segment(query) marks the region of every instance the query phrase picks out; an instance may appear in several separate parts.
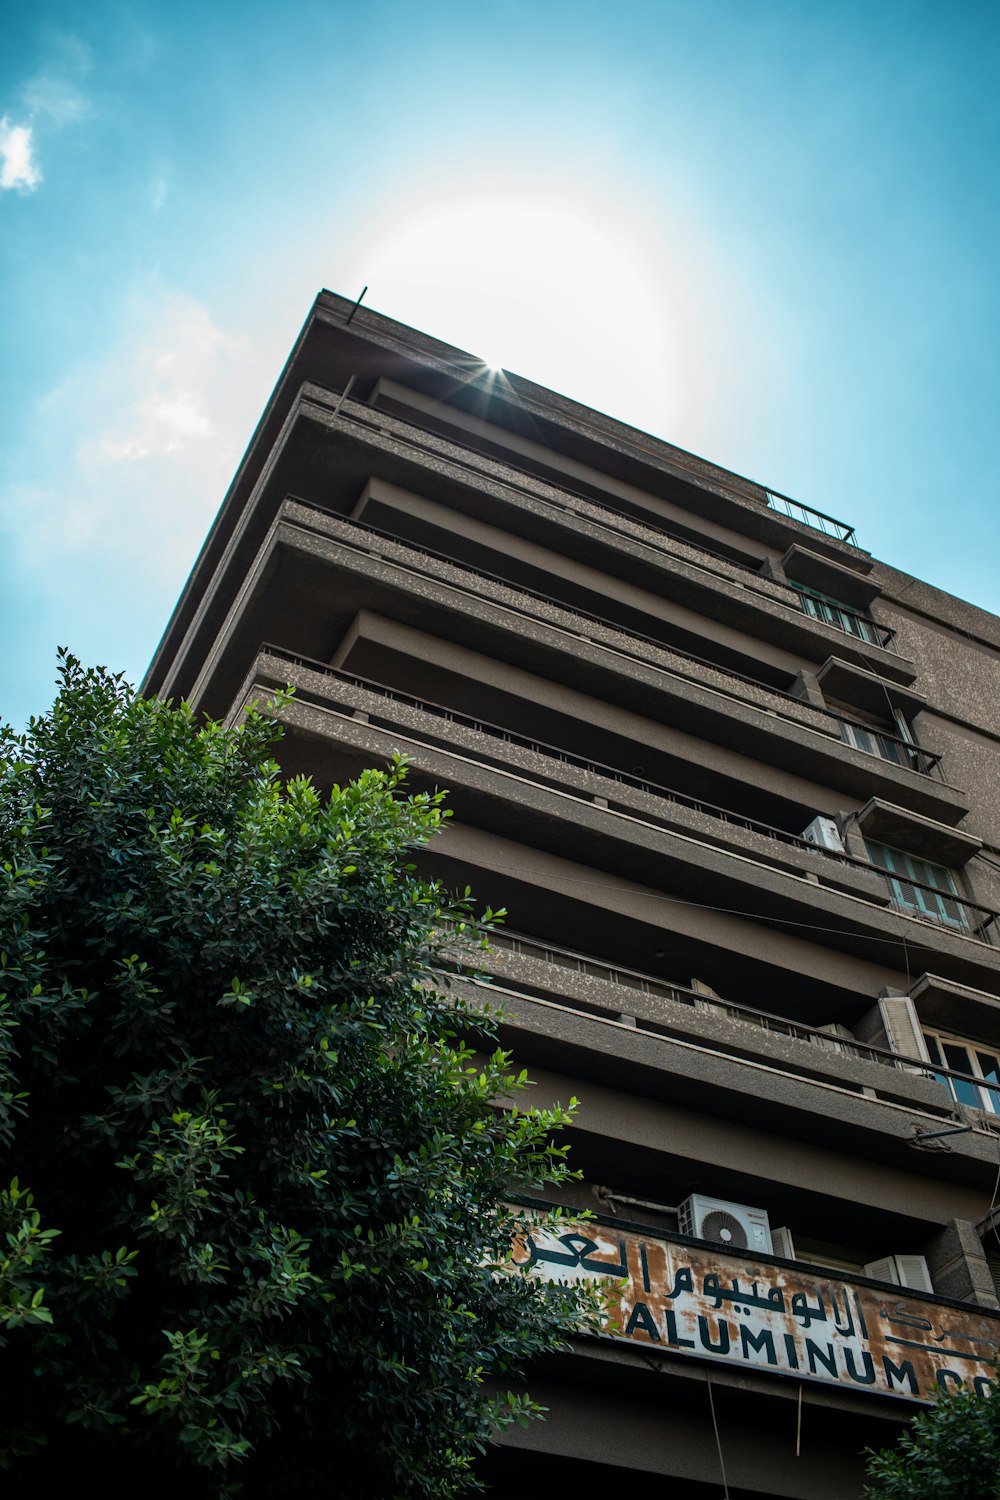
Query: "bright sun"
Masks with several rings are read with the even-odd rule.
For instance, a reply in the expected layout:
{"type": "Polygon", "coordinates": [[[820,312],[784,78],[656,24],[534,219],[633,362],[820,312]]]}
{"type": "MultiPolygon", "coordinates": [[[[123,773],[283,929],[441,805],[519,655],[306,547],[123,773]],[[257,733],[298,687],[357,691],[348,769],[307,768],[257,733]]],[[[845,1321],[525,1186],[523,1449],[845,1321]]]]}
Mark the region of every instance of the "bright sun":
{"type": "Polygon", "coordinates": [[[646,221],[634,202],[589,200],[581,194],[497,187],[446,191],[397,205],[370,228],[352,255],[373,307],[480,355],[491,368],[516,372],[670,438],[682,427],[693,353],[702,344],[691,324],[699,273],[684,253],[666,263],[663,230],[646,221]]]}

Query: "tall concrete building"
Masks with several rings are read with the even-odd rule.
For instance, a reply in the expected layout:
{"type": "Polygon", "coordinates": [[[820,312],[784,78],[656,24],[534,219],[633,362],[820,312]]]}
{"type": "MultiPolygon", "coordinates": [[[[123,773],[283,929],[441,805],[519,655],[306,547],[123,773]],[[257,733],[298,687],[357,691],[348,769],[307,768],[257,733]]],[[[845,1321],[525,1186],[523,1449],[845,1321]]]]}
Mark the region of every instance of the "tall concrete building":
{"type": "Polygon", "coordinates": [[[550,1417],[508,1437],[483,1467],[498,1493],[535,1493],[551,1482],[585,1496],[614,1481],[630,1496],[846,1499],[861,1494],[864,1445],[882,1445],[942,1387],[983,1387],[1000,1323],[990,1261],[1000,1268],[996,1209],[1000,1140],[1000,620],[872,559],[849,526],[326,292],[312,310],[165,633],[144,686],[223,719],[289,682],[296,692],[281,753],[287,769],[329,784],[404,750],[416,785],[449,787],[455,821],[425,854],[426,870],[509,911],[509,925],[486,962],[505,1013],[504,1037],[535,1078],[537,1102],[581,1099],[571,1145],[584,1179],[564,1202],[594,1215],[556,1238],[527,1230],[517,1253],[538,1275],[602,1278],[621,1304],[614,1330],[538,1367],[530,1386],[550,1417]]]}

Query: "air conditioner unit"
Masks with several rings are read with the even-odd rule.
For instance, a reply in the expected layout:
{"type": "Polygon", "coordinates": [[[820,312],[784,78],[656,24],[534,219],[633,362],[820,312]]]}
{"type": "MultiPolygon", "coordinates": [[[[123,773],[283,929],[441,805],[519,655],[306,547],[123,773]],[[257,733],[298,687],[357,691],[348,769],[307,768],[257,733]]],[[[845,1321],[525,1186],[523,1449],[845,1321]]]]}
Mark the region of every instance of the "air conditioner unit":
{"type": "Polygon", "coordinates": [[[845,853],[845,847],[835,819],[825,816],[816,816],[802,832],[800,836],[807,841],[825,849],[841,853],[845,853]]]}
{"type": "Polygon", "coordinates": [[[933,1293],[934,1289],[925,1257],[913,1254],[904,1254],[887,1257],[865,1265],[864,1274],[874,1279],[892,1283],[915,1291],[933,1293]]]}
{"type": "Polygon", "coordinates": [[[772,1253],[772,1243],[767,1214],[762,1210],[744,1205],[715,1199],[696,1194],[691,1196],[678,1206],[680,1232],[691,1237],[712,1242],[726,1248],[743,1251],[772,1253]]]}

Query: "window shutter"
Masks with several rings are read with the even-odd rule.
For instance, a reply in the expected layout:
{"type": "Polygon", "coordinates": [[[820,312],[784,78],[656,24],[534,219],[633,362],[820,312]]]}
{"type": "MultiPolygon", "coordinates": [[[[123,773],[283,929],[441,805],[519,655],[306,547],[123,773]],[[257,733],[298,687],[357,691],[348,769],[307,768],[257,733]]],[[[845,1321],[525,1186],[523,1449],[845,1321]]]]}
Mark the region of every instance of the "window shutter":
{"type": "Polygon", "coordinates": [[[913,1254],[902,1254],[895,1257],[899,1273],[900,1284],[914,1290],[933,1294],[934,1289],[925,1257],[913,1254]]]}
{"type": "Polygon", "coordinates": [[[878,1003],[884,1031],[891,1050],[903,1056],[929,1062],[930,1060],[913,1003],[908,997],[881,997],[878,1003]]]}
{"type": "Polygon", "coordinates": [[[877,1280],[899,1284],[899,1277],[896,1265],[895,1257],[890,1256],[880,1260],[864,1265],[863,1269],[865,1275],[877,1280]]]}
{"type": "Polygon", "coordinates": [[[771,1229],[772,1246],[774,1254],[785,1259],[792,1260],[796,1259],[793,1239],[790,1231],[785,1226],[771,1229]]]}
{"type": "Polygon", "coordinates": [[[1000,1301],[1000,1250],[992,1249],[987,1249],[985,1253],[987,1262],[993,1282],[998,1301],[1000,1301]]]}
{"type": "Polygon", "coordinates": [[[888,1282],[916,1291],[933,1294],[933,1286],[925,1257],[914,1254],[895,1255],[864,1265],[864,1273],[874,1279],[888,1282]]]}

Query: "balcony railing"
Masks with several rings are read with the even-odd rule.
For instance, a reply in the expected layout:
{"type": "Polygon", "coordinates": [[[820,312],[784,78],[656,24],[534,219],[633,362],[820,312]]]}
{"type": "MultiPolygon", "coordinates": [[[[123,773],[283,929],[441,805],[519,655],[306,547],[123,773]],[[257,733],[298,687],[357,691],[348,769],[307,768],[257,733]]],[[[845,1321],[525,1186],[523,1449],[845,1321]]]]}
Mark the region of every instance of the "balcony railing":
{"type": "MultiPolygon", "coordinates": [[[[668,981],[506,929],[496,929],[490,935],[491,946],[604,981],[622,989],[621,1001],[603,1006],[593,995],[577,1006],[556,981],[546,991],[560,1007],[602,1015],[608,1020],[630,1015],[628,991],[744,1022],[771,1034],[800,1041],[822,1051],[935,1080],[947,1088],[950,1079],[962,1090],[966,1084],[988,1092],[996,1101],[995,1113],[1000,1114],[1000,1090],[980,1078],[918,1058],[892,1052],[822,1028],[806,1026],[783,1016],[719,997],[707,995],[668,981]]],[[[536,997],[513,976],[496,976],[497,983],[530,999],[536,997]]],[[[659,1034],[668,1034],[669,1022],[635,1018],[637,1027],[659,1034]]],[[[713,1040],[713,1049],[721,1045],[713,1040]]]]}
{"type": "Polygon", "coordinates": [[[531,736],[524,735],[491,722],[407,693],[367,678],[311,659],[272,644],[264,644],[260,650],[333,679],[350,683],[390,700],[519,747],[576,767],[623,785],[632,787],[675,805],[710,816],[734,827],[743,828],[777,842],[869,871],[873,868],[867,861],[817,844],[805,838],[764,822],[665,786],[645,777],[630,773],[531,736]]]}
{"type": "MultiPolygon", "coordinates": [[[[340,394],[335,409],[340,416],[364,425],[380,427],[379,418],[387,415],[420,433],[437,438],[502,463],[504,467],[541,483],[557,487],[561,492],[634,520],[634,513],[605,499],[574,490],[560,479],[557,483],[519,460],[517,453],[504,447],[502,458],[498,458],[486,447],[487,439],[481,438],[477,445],[476,435],[463,430],[460,436],[447,422],[448,432],[419,422],[394,410],[383,412],[377,407],[367,408],[356,402],[350,411],[341,409],[346,392],[340,394]]],[[[768,507],[796,521],[859,550],[855,537],[855,528],[778,492],[765,490],[768,507]]],[[[678,529],[673,529],[651,517],[648,523],[650,528],[697,547],[708,555],[730,562],[735,561],[725,553],[715,552],[699,543],[688,543],[688,538],[678,529]]]]}
{"type": "Polygon", "coordinates": [[[778,492],[765,490],[769,507],[826,535],[859,550],[856,540],[855,528],[811,507],[778,492]]]}
{"type": "Polygon", "coordinates": [[[952,892],[896,874],[883,872],[893,906],[904,914],[960,934],[968,934],[992,945],[997,945],[996,925],[998,914],[952,892]]]}
{"type": "MultiPolygon", "coordinates": [[[[340,410],[339,402],[336,409],[341,418],[380,431],[385,417],[423,435],[443,440],[472,452],[481,453],[488,459],[495,457],[484,448],[479,448],[466,434],[461,442],[451,433],[445,434],[396,411],[384,413],[378,408],[371,409],[355,404],[351,410],[340,410]]],[[[529,467],[517,463],[516,455],[505,453],[501,461],[505,468],[558,492],[559,496],[577,500],[632,523],[637,519],[635,511],[614,503],[608,498],[576,490],[561,480],[557,483],[538,474],[529,467]]],[[[853,528],[776,492],[767,491],[769,507],[839,540],[843,540],[858,551],[853,528]]],[[[679,528],[670,526],[652,515],[644,515],[639,523],[648,530],[680,543],[707,557],[759,577],[759,567],[694,540],[679,528]]],[[[503,485],[538,501],[537,491],[504,477],[503,485]]],[[[482,470],[458,458],[451,461],[479,476],[482,470]]],[[[427,444],[411,441],[411,446],[427,452],[427,444]]],[[[563,510],[568,509],[561,500],[548,502],[563,510]]]]}
{"type": "Polygon", "coordinates": [[[940,756],[926,751],[912,743],[870,726],[836,716],[842,741],[849,746],[927,776],[939,765],[940,756]]]}
{"type": "MultiPolygon", "coordinates": [[[[746,684],[796,706],[797,714],[779,709],[773,711],[778,718],[802,726],[801,711],[805,709],[828,720],[838,739],[852,745],[855,741],[845,737],[843,726],[852,722],[829,710],[815,706],[772,684],[695,655],[659,638],[643,634],[617,622],[478,567],[473,567],[447,554],[400,537],[354,518],[348,519],[301,497],[289,495],[287,500],[350,528],[404,548],[420,557],[425,557],[465,572],[472,581],[483,579],[510,589],[527,598],[564,611],[578,619],[615,632],[637,642],[653,647],[681,660],[708,669],[733,682],[746,684]]],[[[898,759],[895,754],[884,754],[879,744],[873,740],[873,748],[861,744],[857,747],[925,775],[938,767],[941,757],[898,742],[916,753],[908,759],[898,759]]],[[[644,654],[619,645],[611,649],[646,666],[650,663],[644,654]]],[[[532,620],[538,618],[516,603],[508,603],[505,607],[532,620]]],[[[755,701],[732,693],[741,702],[755,701]]],[[[880,740],[891,741],[893,736],[880,735],[880,740]]],[[[698,683],[699,679],[689,676],[687,680],[698,683]]],[[[857,725],[858,730],[865,731],[867,726],[857,725]]],[[[435,576],[430,569],[426,576],[435,576]]]]}
{"type": "MultiPolygon", "coordinates": [[[[947,914],[941,915],[941,891],[886,872],[876,865],[840,851],[828,849],[802,837],[618,769],[483,720],[412,695],[271,644],[263,644],[261,651],[336,681],[348,683],[379,696],[524,749],[645,792],[668,803],[694,810],[785,845],[873,876],[887,892],[891,904],[902,913],[992,945],[997,945],[997,912],[950,894],[947,914]]],[[[640,817],[633,807],[608,802],[609,810],[632,821],[673,832],[672,821],[649,812],[640,817]]]]}
{"type": "Polygon", "coordinates": [[[790,581],[789,586],[797,596],[802,611],[810,618],[831,626],[868,644],[895,651],[895,631],[844,605],[826,598],[802,586],[790,581]]]}

